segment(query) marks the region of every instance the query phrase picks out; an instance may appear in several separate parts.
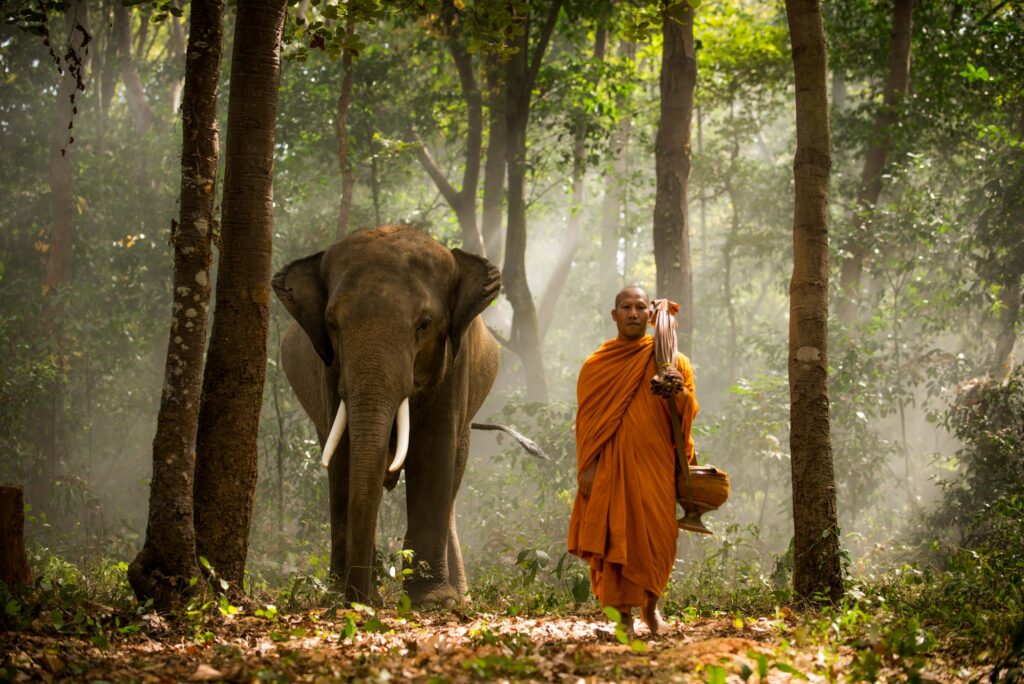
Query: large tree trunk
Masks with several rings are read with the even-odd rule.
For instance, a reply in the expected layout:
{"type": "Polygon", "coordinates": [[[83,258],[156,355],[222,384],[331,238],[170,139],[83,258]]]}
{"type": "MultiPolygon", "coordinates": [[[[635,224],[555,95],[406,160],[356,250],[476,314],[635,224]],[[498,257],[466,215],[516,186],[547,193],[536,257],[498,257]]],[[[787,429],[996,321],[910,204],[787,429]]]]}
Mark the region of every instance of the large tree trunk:
{"type": "Polygon", "coordinates": [[[831,153],[827,88],[827,56],[823,21],[818,0],[786,0],[795,76],[797,147],[794,162],[795,198],[793,230],[793,272],[790,289],[790,330],[789,355],[792,489],[794,524],[794,587],[798,596],[811,600],[818,594],[836,602],[843,594],[831,442],[828,385],[828,207],[831,153]]]}
{"type": "Polygon", "coordinates": [[[690,170],[691,127],[696,69],[693,35],[694,9],[686,2],[677,6],[678,17],[665,15],[663,23],[663,49],[660,80],[660,115],[655,146],[656,174],[656,195],[653,221],[654,249],[657,277],[657,296],[674,300],[681,305],[679,330],[681,351],[688,355],[692,353],[693,319],[692,271],[689,234],[688,203],[688,178],[690,170]]]}
{"type": "Polygon", "coordinates": [[[532,91],[542,59],[549,43],[563,0],[554,0],[535,44],[533,55],[529,54],[530,20],[526,20],[522,34],[517,40],[519,51],[507,61],[506,86],[508,98],[506,104],[508,172],[508,222],[505,259],[502,275],[503,286],[514,311],[511,336],[513,348],[522,361],[526,377],[527,397],[530,401],[548,402],[548,392],[537,312],[527,280],[525,265],[526,225],[525,179],[526,173],[526,136],[531,104],[532,91]]]}
{"type": "Polygon", "coordinates": [[[856,321],[864,262],[870,252],[873,242],[867,232],[881,192],[883,172],[893,137],[893,130],[900,117],[901,106],[909,87],[912,18],[913,0],[893,0],[893,8],[888,77],[884,92],[884,101],[875,119],[858,188],[858,193],[852,217],[853,235],[844,248],[851,256],[841,264],[840,283],[841,296],[837,312],[841,321],[848,323],[856,321]]]}
{"type": "Polygon", "coordinates": [[[153,463],[148,524],[144,546],[129,567],[128,578],[140,601],[150,597],[161,611],[173,607],[189,589],[189,578],[199,576],[193,521],[193,492],[195,445],[199,412],[210,289],[211,243],[214,221],[213,215],[219,144],[217,121],[217,94],[222,46],[224,0],[192,0],[184,89],[179,223],[171,228],[174,252],[172,321],[165,365],[164,383],[153,449],[153,463]]]}
{"type": "Polygon", "coordinates": [[[25,549],[24,524],[24,496],[21,487],[2,485],[0,489],[0,581],[10,589],[19,584],[27,585],[32,582],[25,549]]]}
{"type": "Polygon", "coordinates": [[[485,255],[493,264],[501,263],[503,242],[501,225],[507,163],[507,131],[506,108],[507,95],[505,91],[504,71],[496,56],[490,55],[486,60],[485,64],[488,110],[488,138],[484,171],[481,226],[481,233],[484,244],[485,255]]]}
{"type": "Polygon", "coordinates": [[[204,378],[197,443],[195,495],[196,552],[207,558],[221,577],[241,588],[246,558],[253,496],[256,484],[258,454],[257,435],[266,367],[271,269],[274,140],[280,70],[280,44],[287,0],[252,0],[238,5],[231,71],[220,253],[215,309],[204,378]]]}

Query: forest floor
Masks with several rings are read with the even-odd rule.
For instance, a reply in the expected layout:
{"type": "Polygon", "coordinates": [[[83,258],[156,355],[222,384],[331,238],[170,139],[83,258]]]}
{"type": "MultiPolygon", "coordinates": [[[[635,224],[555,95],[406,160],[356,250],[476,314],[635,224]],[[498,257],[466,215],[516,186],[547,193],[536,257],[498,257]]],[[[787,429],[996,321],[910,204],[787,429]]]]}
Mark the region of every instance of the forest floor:
{"type": "MultiPolygon", "coordinates": [[[[272,611],[184,617],[171,621],[150,612],[125,622],[110,615],[93,623],[107,625],[105,632],[69,634],[37,619],[29,630],[0,632],[0,681],[130,681],[153,682],[190,681],[332,681],[339,680],[449,682],[518,680],[565,682],[587,681],[724,682],[850,681],[871,680],[938,682],[967,681],[982,678],[987,670],[952,663],[935,654],[898,655],[869,642],[846,645],[831,642],[827,629],[814,629],[786,607],[770,617],[671,619],[665,632],[652,640],[642,625],[637,625],[637,642],[620,643],[609,621],[594,609],[566,615],[525,618],[456,611],[419,612],[317,609],[283,615],[272,611]]],[[[104,610],[104,606],[87,606],[85,612],[104,610]]]]}

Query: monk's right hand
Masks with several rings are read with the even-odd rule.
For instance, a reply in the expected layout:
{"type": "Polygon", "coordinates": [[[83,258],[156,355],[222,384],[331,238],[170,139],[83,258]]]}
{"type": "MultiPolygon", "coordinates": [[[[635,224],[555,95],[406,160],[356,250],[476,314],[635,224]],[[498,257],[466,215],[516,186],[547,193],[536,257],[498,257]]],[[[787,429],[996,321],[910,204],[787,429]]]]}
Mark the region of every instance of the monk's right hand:
{"type": "Polygon", "coordinates": [[[578,489],[584,500],[589,499],[596,472],[597,462],[595,459],[589,466],[580,473],[578,480],[578,489]]]}

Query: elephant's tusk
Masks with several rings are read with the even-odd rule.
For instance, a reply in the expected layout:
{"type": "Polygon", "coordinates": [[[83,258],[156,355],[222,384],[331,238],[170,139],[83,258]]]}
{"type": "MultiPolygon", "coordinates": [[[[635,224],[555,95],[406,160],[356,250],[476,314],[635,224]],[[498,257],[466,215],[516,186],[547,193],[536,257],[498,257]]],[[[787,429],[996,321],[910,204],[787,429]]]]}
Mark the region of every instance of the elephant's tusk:
{"type": "Polygon", "coordinates": [[[323,467],[328,467],[342,435],[345,429],[347,421],[347,415],[345,402],[340,400],[338,411],[325,445],[322,460],[323,467]]]}
{"type": "Polygon", "coordinates": [[[409,400],[407,397],[399,407],[397,415],[397,440],[395,456],[388,470],[393,473],[399,471],[403,464],[407,454],[409,441],[409,400]]]}

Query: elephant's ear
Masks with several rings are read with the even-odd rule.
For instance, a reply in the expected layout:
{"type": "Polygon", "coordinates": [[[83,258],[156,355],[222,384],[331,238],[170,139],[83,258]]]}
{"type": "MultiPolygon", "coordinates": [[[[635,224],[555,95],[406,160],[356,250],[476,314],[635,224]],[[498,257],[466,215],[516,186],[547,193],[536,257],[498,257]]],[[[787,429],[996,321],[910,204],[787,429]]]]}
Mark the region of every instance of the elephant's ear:
{"type": "Polygon", "coordinates": [[[325,314],[327,303],[327,295],[326,288],[320,276],[320,269],[323,252],[319,252],[310,256],[290,262],[272,278],[272,286],[278,298],[303,329],[312,343],[316,351],[326,365],[331,367],[334,357],[334,351],[327,333],[325,314]]]}
{"type": "Polygon", "coordinates": [[[457,356],[463,335],[470,324],[498,295],[501,282],[500,271],[490,262],[484,258],[456,248],[452,250],[456,263],[456,273],[451,301],[450,328],[449,332],[453,359],[457,356]]]}

